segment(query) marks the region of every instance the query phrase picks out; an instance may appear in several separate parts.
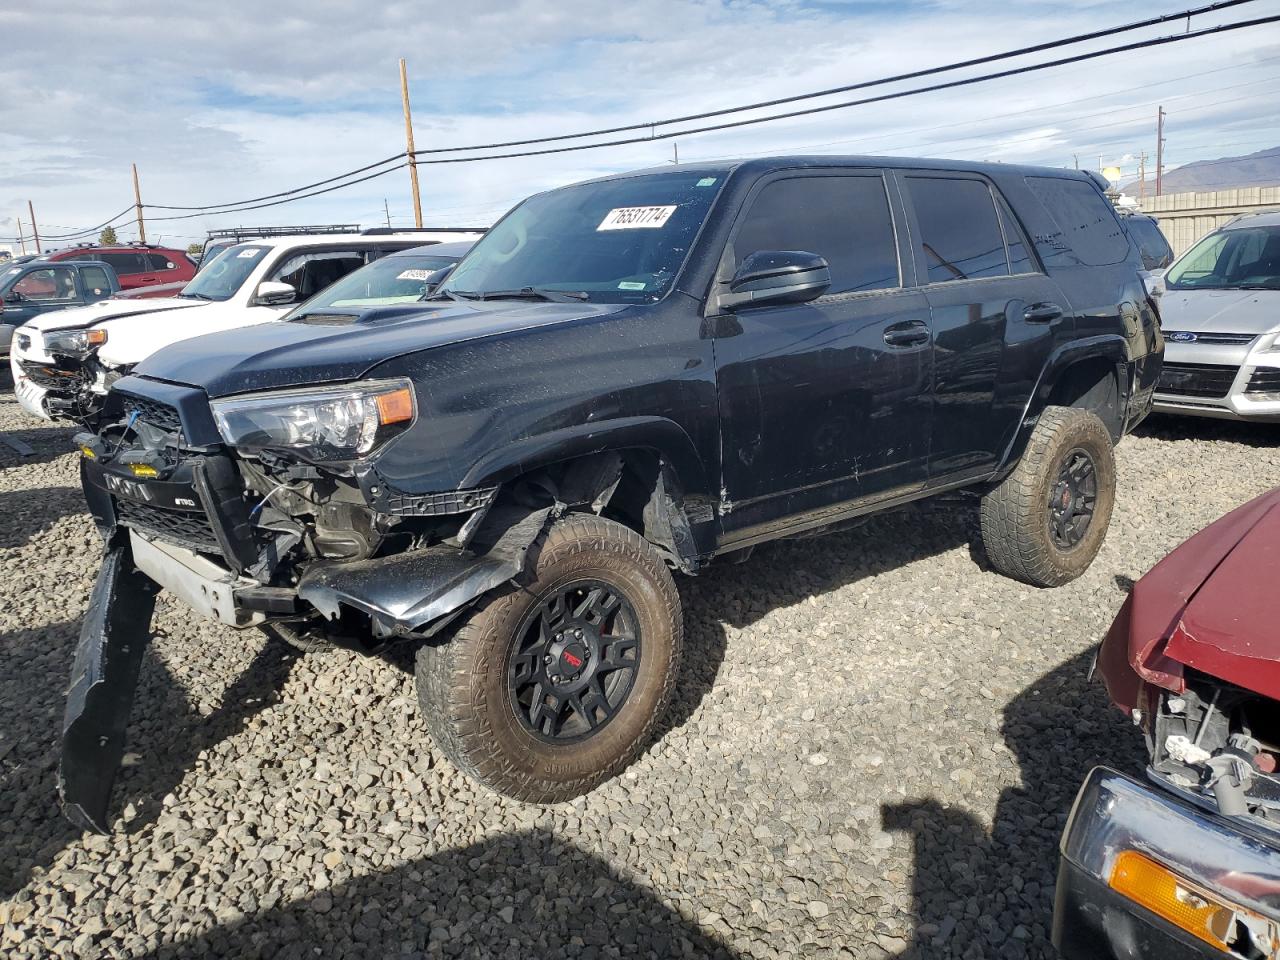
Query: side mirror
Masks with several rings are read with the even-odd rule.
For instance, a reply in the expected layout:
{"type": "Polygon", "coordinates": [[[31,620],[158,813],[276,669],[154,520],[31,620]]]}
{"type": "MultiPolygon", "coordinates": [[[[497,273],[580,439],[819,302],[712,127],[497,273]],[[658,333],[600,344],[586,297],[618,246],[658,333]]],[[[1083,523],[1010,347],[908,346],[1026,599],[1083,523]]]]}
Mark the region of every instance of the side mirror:
{"type": "Polygon", "coordinates": [[[1143,282],[1148,295],[1154,298],[1160,298],[1166,293],[1164,280],[1165,270],[1161,269],[1147,272],[1143,275],[1143,282]]]}
{"type": "Polygon", "coordinates": [[[25,298],[21,293],[15,290],[11,290],[4,297],[5,302],[14,303],[22,302],[25,298]]]}
{"type": "Polygon", "coordinates": [[[253,305],[258,306],[273,306],[289,304],[295,301],[297,294],[296,288],[290,284],[276,281],[262,281],[257,288],[253,305]]]}
{"type": "Polygon", "coordinates": [[[734,310],[744,306],[794,304],[812,301],[828,290],[831,282],[828,262],[822,256],[802,251],[760,251],[746,257],[729,283],[729,292],[718,295],[717,307],[722,310],[734,310]]]}

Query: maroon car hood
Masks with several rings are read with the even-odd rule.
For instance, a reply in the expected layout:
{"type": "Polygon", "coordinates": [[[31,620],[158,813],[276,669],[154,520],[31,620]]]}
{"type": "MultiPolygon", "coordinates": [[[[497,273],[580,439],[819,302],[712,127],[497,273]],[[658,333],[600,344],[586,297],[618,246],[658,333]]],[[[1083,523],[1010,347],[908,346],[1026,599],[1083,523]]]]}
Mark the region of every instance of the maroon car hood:
{"type": "Polygon", "coordinates": [[[1280,558],[1280,491],[1279,487],[1235,510],[1181,544],[1135,585],[1099,649],[1098,668],[1114,702],[1128,712],[1138,705],[1143,681],[1180,693],[1185,689],[1184,668],[1188,667],[1274,699],[1280,699],[1280,558]]]}

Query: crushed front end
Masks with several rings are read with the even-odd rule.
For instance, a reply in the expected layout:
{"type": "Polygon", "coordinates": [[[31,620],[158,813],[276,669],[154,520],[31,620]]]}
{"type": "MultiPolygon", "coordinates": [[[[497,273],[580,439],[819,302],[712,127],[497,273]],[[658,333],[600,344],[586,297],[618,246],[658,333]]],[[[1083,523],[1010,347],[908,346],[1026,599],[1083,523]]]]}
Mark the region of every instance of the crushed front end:
{"type": "Polygon", "coordinates": [[[415,398],[407,381],[384,381],[309,392],[280,392],[213,402],[199,389],[131,376],[120,381],[110,395],[100,432],[78,434],[85,498],[108,547],[82,633],[65,721],[60,785],[64,807],[75,823],[98,830],[107,829],[109,791],[123,751],[123,735],[150,622],[150,599],[160,587],[201,614],[235,628],[269,625],[293,641],[328,642],[369,653],[394,638],[424,638],[434,634],[480,595],[516,577],[550,510],[500,500],[497,487],[408,495],[382,481],[374,454],[416,419],[415,398]]]}

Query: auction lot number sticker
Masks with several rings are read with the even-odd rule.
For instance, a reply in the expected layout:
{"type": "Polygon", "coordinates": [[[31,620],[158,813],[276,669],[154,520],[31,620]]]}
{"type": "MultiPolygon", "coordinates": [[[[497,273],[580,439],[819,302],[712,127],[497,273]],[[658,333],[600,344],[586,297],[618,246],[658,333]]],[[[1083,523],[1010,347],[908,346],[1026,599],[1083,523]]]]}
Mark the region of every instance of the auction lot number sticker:
{"type": "Polygon", "coordinates": [[[675,205],[651,206],[616,208],[609,211],[599,225],[596,231],[603,231],[629,229],[654,229],[663,227],[677,208],[676,204],[675,205]]]}

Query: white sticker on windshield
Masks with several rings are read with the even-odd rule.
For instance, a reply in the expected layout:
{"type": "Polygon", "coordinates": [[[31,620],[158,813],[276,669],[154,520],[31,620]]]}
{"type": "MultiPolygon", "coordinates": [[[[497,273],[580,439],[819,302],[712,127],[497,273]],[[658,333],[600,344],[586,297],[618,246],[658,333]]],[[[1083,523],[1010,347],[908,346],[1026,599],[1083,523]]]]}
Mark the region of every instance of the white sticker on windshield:
{"type": "Polygon", "coordinates": [[[396,280],[416,280],[425,281],[436,271],[424,269],[406,269],[397,275],[396,280]]]}
{"type": "Polygon", "coordinates": [[[259,254],[260,250],[259,248],[249,248],[239,252],[237,256],[240,258],[254,258],[259,254]]]}
{"type": "Polygon", "coordinates": [[[715,184],[717,178],[713,177],[706,177],[699,179],[695,185],[697,187],[707,187],[715,184]]]}
{"type": "Polygon", "coordinates": [[[597,231],[646,228],[653,229],[662,228],[677,208],[675,204],[664,206],[650,206],[618,208],[611,209],[598,226],[597,231]]]}
{"type": "Polygon", "coordinates": [[[627,281],[621,281],[618,285],[618,289],[623,290],[644,290],[646,286],[645,282],[627,281]]]}

